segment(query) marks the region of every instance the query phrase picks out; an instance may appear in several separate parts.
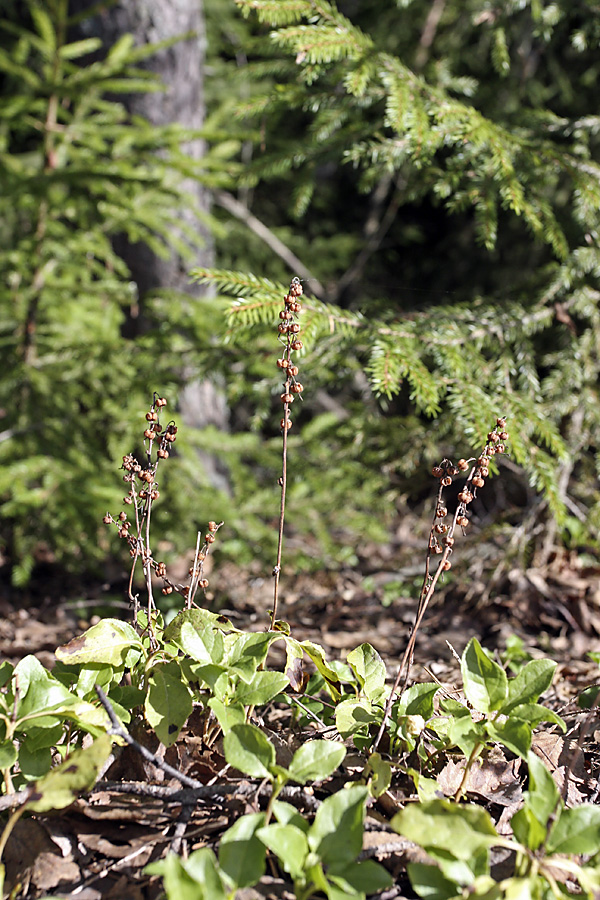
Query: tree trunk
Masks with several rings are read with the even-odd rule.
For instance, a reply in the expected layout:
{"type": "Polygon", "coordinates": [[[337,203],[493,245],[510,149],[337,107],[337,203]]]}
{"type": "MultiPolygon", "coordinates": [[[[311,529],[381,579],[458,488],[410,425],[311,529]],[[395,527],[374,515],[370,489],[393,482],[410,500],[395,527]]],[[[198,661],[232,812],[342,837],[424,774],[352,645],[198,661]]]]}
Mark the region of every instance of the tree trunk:
{"type": "MultiPolygon", "coordinates": [[[[125,33],[133,34],[136,45],[159,42],[184,35],[188,37],[151,56],[143,65],[159,77],[167,89],[160,93],[136,93],[120,98],[132,115],[140,115],[157,126],[176,122],[188,130],[202,128],[205,111],[203,79],[204,75],[205,35],[202,0],[120,0],[116,4],[83,21],[79,28],[83,36],[99,36],[106,47],[110,47],[125,33]]],[[[167,288],[186,292],[194,296],[202,296],[207,290],[204,286],[190,284],[188,273],[191,263],[173,252],[166,260],[157,256],[145,244],[132,244],[123,237],[115,247],[128,266],[135,282],[142,311],[144,296],[150,291],[167,288]]],[[[211,381],[190,381],[183,390],[180,403],[183,420],[188,426],[200,428],[209,424],[225,429],[229,420],[224,396],[211,381]]],[[[183,184],[185,195],[191,199],[179,212],[182,222],[201,233],[205,244],[192,264],[210,267],[214,258],[211,236],[198,218],[194,207],[207,211],[210,204],[209,192],[197,181],[190,179],[183,184]]],[[[203,454],[202,461],[212,483],[221,488],[227,488],[225,472],[215,459],[203,454]]],[[[192,158],[200,159],[204,151],[203,141],[195,139],[183,148],[192,158]]],[[[95,5],[95,0],[71,0],[71,10],[81,12],[95,5]]],[[[143,327],[142,318],[131,317],[128,332],[133,335],[143,327]]]]}

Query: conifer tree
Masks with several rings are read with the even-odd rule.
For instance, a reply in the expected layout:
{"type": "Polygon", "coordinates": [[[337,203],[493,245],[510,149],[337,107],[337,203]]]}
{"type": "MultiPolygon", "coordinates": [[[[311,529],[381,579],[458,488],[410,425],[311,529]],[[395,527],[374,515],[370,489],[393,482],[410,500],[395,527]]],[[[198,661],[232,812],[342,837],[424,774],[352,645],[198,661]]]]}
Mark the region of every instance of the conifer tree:
{"type": "MultiPolygon", "coordinates": [[[[307,351],[321,360],[318,370],[343,395],[359,365],[387,414],[388,434],[395,434],[386,459],[405,477],[414,477],[416,463],[453,439],[478,445],[498,410],[510,420],[512,459],[524,469],[538,494],[537,513],[547,508],[575,542],[595,539],[600,513],[594,483],[600,422],[598,399],[598,309],[600,174],[594,92],[599,27],[594,13],[575,12],[569,3],[506,3],[494,9],[477,2],[392,3],[386,0],[348,5],[310,0],[236,0],[251,23],[250,60],[242,75],[254,92],[236,108],[242,136],[254,141],[252,159],[229,184],[250,193],[252,214],[269,226],[310,269],[307,351]]],[[[225,295],[236,296],[229,319],[240,340],[273,320],[286,275],[274,265],[267,271],[278,283],[238,271],[197,271],[198,277],[214,281],[225,295]]],[[[356,427],[377,442],[381,435],[367,415],[356,427]]]]}

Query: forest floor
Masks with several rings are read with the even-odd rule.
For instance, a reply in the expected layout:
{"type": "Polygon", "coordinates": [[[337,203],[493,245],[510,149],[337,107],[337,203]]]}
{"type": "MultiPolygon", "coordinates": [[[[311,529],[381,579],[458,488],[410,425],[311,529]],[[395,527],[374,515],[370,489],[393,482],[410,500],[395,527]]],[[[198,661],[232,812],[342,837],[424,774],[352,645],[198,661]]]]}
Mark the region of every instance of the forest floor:
{"type": "MultiPolygon", "coordinates": [[[[5,850],[8,884],[22,883],[16,897],[39,898],[48,896],[82,900],[153,900],[161,895],[161,880],[144,874],[144,867],[171,848],[183,854],[203,845],[216,846],[220,835],[239,815],[265,806],[259,784],[227,770],[219,739],[209,745],[204,741],[202,716],[193,714],[176,744],[167,751],[166,760],[181,771],[217,789],[213,801],[203,801],[192,808],[172,799],[181,786],[127,747],[91,793],[60,813],[21,819],[5,850]]],[[[589,651],[600,651],[600,567],[584,563],[577,555],[562,554],[543,568],[497,572],[491,593],[471,563],[468,578],[442,585],[418,634],[412,680],[437,680],[451,690],[461,685],[458,657],[472,636],[500,658],[516,636],[531,657],[547,656],[559,663],[552,688],[543,701],[566,719],[567,735],[544,725],[534,737],[534,747],[562,786],[567,771],[569,803],[597,798],[600,724],[579,709],[575,701],[580,691],[598,680],[598,665],[588,658],[589,651]],[[585,743],[580,740],[582,722],[586,716],[585,743]]],[[[328,658],[344,660],[348,652],[364,642],[372,644],[384,659],[392,678],[410,633],[423,566],[414,549],[405,546],[402,560],[392,548],[369,548],[357,567],[336,572],[328,571],[283,578],[281,615],[290,624],[293,637],[313,640],[324,648],[328,658]]],[[[92,624],[98,608],[107,604],[107,593],[91,591],[83,600],[63,596],[57,583],[50,583],[29,606],[0,597],[0,656],[15,662],[30,652],[51,668],[55,649],[92,624]]],[[[419,857],[416,849],[386,825],[408,796],[406,780],[398,775],[390,789],[368,810],[363,854],[382,863],[394,876],[395,885],[380,896],[388,900],[413,896],[405,874],[406,862],[419,857]]],[[[261,632],[266,627],[272,599],[272,579],[224,563],[212,580],[228,587],[214,600],[238,628],[261,632]]],[[[468,798],[485,806],[500,830],[521,800],[524,775],[520,760],[501,753],[475,769],[467,785],[468,798]]],[[[288,712],[274,706],[263,711],[261,723],[284,757],[307,735],[290,730],[288,712]]],[[[238,900],[293,899],[290,884],[273,865],[258,886],[237,892],[238,900]]],[[[313,804],[359,774],[365,762],[350,748],[342,772],[300,801],[313,804]]],[[[443,794],[452,796],[461,778],[461,768],[450,759],[436,776],[443,794]]],[[[113,600],[114,606],[102,614],[128,619],[127,603],[113,600]]],[[[137,738],[158,749],[151,733],[137,738]]],[[[318,726],[312,727],[310,737],[318,735],[318,726]]],[[[278,667],[276,652],[270,666],[278,667]]]]}

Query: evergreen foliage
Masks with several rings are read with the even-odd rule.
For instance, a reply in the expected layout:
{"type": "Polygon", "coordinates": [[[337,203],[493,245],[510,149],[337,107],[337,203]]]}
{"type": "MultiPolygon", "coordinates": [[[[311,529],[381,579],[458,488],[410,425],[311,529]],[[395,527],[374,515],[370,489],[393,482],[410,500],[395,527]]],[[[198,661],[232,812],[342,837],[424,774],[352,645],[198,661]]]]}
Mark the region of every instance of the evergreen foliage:
{"type": "MultiPolygon", "coordinates": [[[[240,69],[249,88],[238,100],[239,136],[254,144],[240,177],[232,170],[231,186],[247,192],[253,211],[311,267],[315,282],[306,281],[309,355],[318,358],[317,375],[343,400],[348,394],[348,370],[364,371],[398,440],[388,447],[387,464],[403,456],[429,456],[437,438],[448,448],[450,435],[466,437],[477,447],[497,409],[511,420],[511,454],[575,542],[595,540],[600,510],[592,472],[598,471],[598,309],[600,173],[594,94],[599,33],[595,14],[576,14],[569,3],[507,3],[491,11],[476,2],[447,2],[437,23],[421,4],[378,2],[337,5],[319,0],[235,0],[251,24],[246,43],[251,61],[240,69]],[[436,418],[428,428],[410,427],[436,418]],[[320,300],[310,297],[312,283],[320,300]]],[[[251,279],[237,271],[197,272],[235,300],[230,309],[231,339],[240,343],[272,322],[288,272],[272,263],[264,271],[270,280],[251,279]]],[[[397,466],[398,476],[413,477],[411,462],[397,466]]]]}
{"type": "Polygon", "coordinates": [[[67,0],[31,1],[1,22],[3,48],[0,52],[0,273],[0,321],[2,353],[0,463],[1,544],[17,585],[26,582],[39,547],[64,563],[88,566],[106,553],[106,545],[98,545],[101,515],[118,497],[113,475],[115,462],[131,449],[138,411],[159,379],[164,390],[181,382],[181,362],[168,344],[176,321],[159,335],[151,303],[145,309],[145,331],[135,328],[140,302],[126,266],[115,250],[114,239],[126,237],[132,244],[146,245],[162,256],[176,249],[189,255],[198,238],[182,231],[176,209],[182,203],[177,183],[183,174],[199,174],[179,148],[186,135],[179,126],[156,128],[141,119],[130,120],[118,96],[126,92],[162,90],[161,85],[138,64],[157,47],[134,47],[132,38],[125,36],[103,56],[97,38],[70,42],[67,0]]]}

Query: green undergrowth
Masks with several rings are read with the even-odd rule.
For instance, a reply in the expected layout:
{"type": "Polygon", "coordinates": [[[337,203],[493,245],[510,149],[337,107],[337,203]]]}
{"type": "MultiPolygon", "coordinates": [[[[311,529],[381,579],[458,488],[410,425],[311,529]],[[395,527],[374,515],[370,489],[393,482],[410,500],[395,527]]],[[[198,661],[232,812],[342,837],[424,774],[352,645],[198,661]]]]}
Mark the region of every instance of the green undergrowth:
{"type": "MultiPolygon", "coordinates": [[[[151,730],[165,749],[184,739],[192,712],[207,753],[216,747],[228,763],[227,781],[252,780],[256,787],[253,812],[239,813],[222,835],[181,856],[171,853],[146,868],[147,877],[161,876],[167,900],[233,900],[239,891],[259,883],[269,868],[282,876],[297,899],[364,900],[393,886],[393,876],[385,865],[362,854],[366,812],[387,810],[386,825],[424,851],[405,867],[415,894],[429,900],[469,897],[514,900],[558,898],[577,892],[593,899],[600,889],[600,807],[590,803],[568,804],[569,762],[561,793],[549,769],[534,751],[534,731],[542,726],[564,734],[566,721],[543,700],[554,679],[556,662],[534,658],[515,640],[498,659],[472,635],[460,659],[461,689],[435,681],[409,683],[416,638],[440,576],[451,568],[457,530],[468,528],[472,500],[488,478],[494,455],[507,451],[506,417],[498,417],[478,458],[443,461],[431,471],[439,486],[426,554],[424,579],[407,648],[394,676],[372,643],[363,642],[342,659],[331,659],[317,642],[295,638],[288,623],[277,617],[285,512],[288,434],[293,398],[303,391],[292,352],[302,347],[298,338],[301,284],[293,279],[279,326],[283,394],[281,495],[278,552],[273,572],[274,594],[270,620],[261,631],[238,628],[228,617],[206,609],[206,561],[224,523],[210,521],[205,533],[199,532],[187,579],[182,584],[152,552],[151,515],[160,497],[160,478],[179,434],[174,420],[165,419],[167,400],[155,393],[144,422],[145,459],[123,456],[124,509],[103,519],[129,549],[132,563],[129,593],[132,623],[106,617],[56,650],[56,663],[50,672],[33,656],[0,665],[0,765],[8,815],[0,839],[0,857],[19,818],[63,809],[94,786],[123,743],[145,752],[131,734],[151,730]],[[486,807],[469,801],[471,776],[491,760],[518,764],[524,791],[500,830],[486,807]],[[282,759],[264,724],[275,709],[289,754],[282,759]],[[157,591],[180,604],[167,622],[154,601],[157,591]],[[460,774],[452,791],[443,790],[440,777],[450,762],[460,774]],[[444,493],[454,480],[463,478],[453,512],[444,493]],[[492,863],[502,851],[511,862],[500,877],[492,863]],[[133,589],[141,567],[145,589],[144,603],[133,589]],[[290,786],[301,799],[296,806],[287,801],[290,786]]],[[[153,756],[153,761],[189,789],[207,792],[207,788],[153,756]]],[[[597,691],[592,685],[578,698],[593,718],[597,691]]],[[[9,885],[11,899],[20,897],[20,885],[9,885]]],[[[580,750],[587,731],[582,725],[580,750]]]]}

